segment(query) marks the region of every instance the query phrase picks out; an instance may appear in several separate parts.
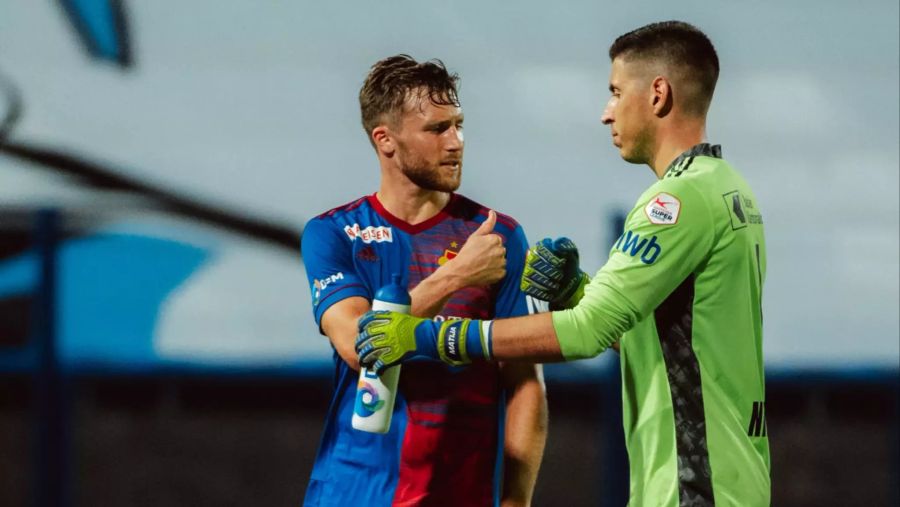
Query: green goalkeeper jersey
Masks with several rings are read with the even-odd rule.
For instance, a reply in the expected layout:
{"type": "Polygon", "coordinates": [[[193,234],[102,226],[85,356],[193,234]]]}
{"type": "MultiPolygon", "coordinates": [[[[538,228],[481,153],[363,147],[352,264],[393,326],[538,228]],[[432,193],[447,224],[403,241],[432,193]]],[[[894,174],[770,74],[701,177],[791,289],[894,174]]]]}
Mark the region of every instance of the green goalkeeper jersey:
{"type": "Polygon", "coordinates": [[[761,294],[767,264],[761,213],[748,184],[722,157],[719,147],[701,143],[675,159],[664,176],[641,196],[625,222],[625,230],[611,250],[610,259],[586,287],[584,297],[574,309],[553,313],[553,321],[564,357],[568,360],[594,356],[620,337],[625,434],[630,464],[630,506],[766,506],[770,499],[770,463],[765,414],[761,294]]]}

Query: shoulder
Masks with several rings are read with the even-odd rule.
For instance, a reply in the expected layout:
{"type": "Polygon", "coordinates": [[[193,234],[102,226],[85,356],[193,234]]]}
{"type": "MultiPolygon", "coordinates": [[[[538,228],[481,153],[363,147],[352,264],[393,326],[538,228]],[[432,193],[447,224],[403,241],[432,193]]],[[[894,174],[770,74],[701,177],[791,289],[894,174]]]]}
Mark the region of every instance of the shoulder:
{"type": "Polygon", "coordinates": [[[643,193],[636,203],[634,211],[652,224],[661,225],[671,225],[684,222],[683,217],[689,217],[691,222],[704,222],[710,217],[711,209],[709,197],[704,189],[708,187],[706,180],[710,177],[705,171],[684,172],[681,176],[667,176],[653,184],[643,193]]]}
{"type": "Polygon", "coordinates": [[[307,222],[304,227],[302,237],[303,242],[308,243],[315,240],[321,240],[333,236],[338,236],[343,233],[345,227],[348,220],[352,220],[355,213],[366,204],[366,197],[363,197],[347,203],[333,208],[316,216],[307,222]]]}
{"type": "MultiPolygon", "coordinates": [[[[454,194],[450,212],[453,216],[480,224],[486,220],[491,209],[493,209],[483,205],[460,194],[454,194]]],[[[497,215],[497,223],[496,230],[507,235],[513,233],[516,229],[521,227],[519,223],[511,216],[494,209],[497,215]]]]}
{"type": "Polygon", "coordinates": [[[717,191],[723,179],[729,179],[735,172],[728,163],[720,158],[708,156],[693,156],[687,158],[678,165],[667,172],[663,178],[650,187],[643,197],[651,198],[654,192],[667,192],[675,194],[680,198],[698,202],[698,205],[705,205],[711,195],[717,191]]]}
{"type": "Polygon", "coordinates": [[[318,215],[313,220],[323,219],[321,220],[332,219],[336,216],[342,215],[353,211],[361,207],[366,203],[368,198],[366,195],[357,199],[333,208],[318,215]]]}

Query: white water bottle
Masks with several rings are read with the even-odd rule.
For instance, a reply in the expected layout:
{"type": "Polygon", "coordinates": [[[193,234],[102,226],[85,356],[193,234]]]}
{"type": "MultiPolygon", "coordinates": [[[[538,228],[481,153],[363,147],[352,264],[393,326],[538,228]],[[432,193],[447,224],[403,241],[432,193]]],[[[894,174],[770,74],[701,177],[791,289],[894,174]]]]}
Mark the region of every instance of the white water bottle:
{"type": "MultiPolygon", "coordinates": [[[[401,367],[397,365],[387,370],[380,376],[370,369],[361,367],[360,374],[352,419],[352,427],[358,430],[376,433],[387,433],[390,428],[391,419],[397,393],[400,371],[401,367]]],[[[372,310],[387,310],[406,314],[410,313],[411,299],[405,287],[401,286],[401,275],[393,274],[391,283],[382,287],[377,291],[372,304],[372,310]]]]}

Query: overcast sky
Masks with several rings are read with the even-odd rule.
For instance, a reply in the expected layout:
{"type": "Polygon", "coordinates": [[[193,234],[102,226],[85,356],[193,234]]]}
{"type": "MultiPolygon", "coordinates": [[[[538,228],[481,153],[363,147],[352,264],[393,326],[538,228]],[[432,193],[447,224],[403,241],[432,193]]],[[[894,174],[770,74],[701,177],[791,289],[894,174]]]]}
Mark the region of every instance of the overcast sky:
{"type": "MultiPolygon", "coordinates": [[[[621,161],[599,119],[607,98],[608,46],[617,35],[654,20],[683,19],[707,31],[717,48],[723,68],[708,124],[709,141],[722,144],[725,157],[741,170],[757,194],[766,221],[769,267],[765,293],[765,354],[777,364],[898,364],[898,137],[898,17],[897,0],[763,2],[559,2],[412,2],[271,2],[179,1],[125,2],[132,27],[136,68],[128,73],[86,58],[54,1],[6,0],[0,8],[0,71],[20,87],[27,106],[14,138],[68,149],[119,166],[121,171],[221,205],[300,226],[312,215],[377,189],[378,165],[359,124],[356,94],[370,64],[383,57],[403,51],[421,59],[438,57],[461,76],[467,140],[462,193],[518,218],[532,241],[546,235],[568,235],[579,244],[586,269],[600,268],[610,245],[609,214],[627,210],[653,179],[648,168],[621,161]]],[[[0,203],[70,192],[51,188],[47,180],[0,158],[0,203]]],[[[309,320],[309,310],[302,301],[296,310],[309,320]]]]}

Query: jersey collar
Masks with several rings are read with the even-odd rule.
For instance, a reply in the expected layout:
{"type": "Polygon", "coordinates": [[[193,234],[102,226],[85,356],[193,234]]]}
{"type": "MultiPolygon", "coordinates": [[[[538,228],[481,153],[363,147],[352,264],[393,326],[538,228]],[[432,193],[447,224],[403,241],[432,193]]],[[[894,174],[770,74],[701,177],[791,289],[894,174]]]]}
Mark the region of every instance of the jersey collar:
{"type": "Polygon", "coordinates": [[[664,174],[665,175],[686,161],[698,156],[704,156],[722,159],[721,146],[719,145],[714,145],[707,143],[701,143],[692,147],[684,152],[671,162],[664,174]]]}
{"type": "Polygon", "coordinates": [[[439,223],[449,216],[449,212],[457,200],[457,194],[451,193],[450,198],[444,208],[434,216],[424,221],[417,224],[411,224],[397,217],[389,212],[378,199],[376,193],[367,196],[367,200],[376,212],[392,225],[410,234],[416,234],[430,228],[439,223]]]}

